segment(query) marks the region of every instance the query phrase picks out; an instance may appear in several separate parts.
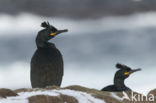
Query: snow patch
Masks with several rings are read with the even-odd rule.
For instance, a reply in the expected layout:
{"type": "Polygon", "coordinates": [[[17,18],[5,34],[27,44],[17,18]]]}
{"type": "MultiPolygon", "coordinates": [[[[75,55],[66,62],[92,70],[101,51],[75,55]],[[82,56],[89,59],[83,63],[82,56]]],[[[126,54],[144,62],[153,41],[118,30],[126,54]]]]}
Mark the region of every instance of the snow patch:
{"type": "Polygon", "coordinates": [[[120,97],[115,94],[116,93],[111,92],[111,96],[120,101],[124,100],[123,99],[123,98],[120,97]]]}
{"type": "Polygon", "coordinates": [[[97,99],[92,96],[89,94],[83,92],[71,90],[53,90],[56,92],[66,95],[75,97],[78,101],[80,103],[105,103],[103,100],[97,99]]]}
{"type": "Polygon", "coordinates": [[[9,97],[2,99],[0,99],[0,103],[28,103],[28,98],[32,96],[39,95],[43,95],[56,96],[60,96],[58,95],[62,94],[66,95],[71,96],[77,99],[79,103],[105,103],[103,100],[97,99],[92,96],[89,94],[83,92],[71,90],[65,89],[67,90],[54,90],[40,91],[26,92],[22,92],[17,94],[20,96],[9,97]]]}
{"type": "Polygon", "coordinates": [[[0,103],[28,103],[28,99],[26,99],[32,96],[39,95],[44,95],[55,96],[59,96],[59,94],[55,92],[49,91],[34,91],[32,92],[24,92],[18,93],[19,96],[12,97],[8,97],[5,99],[0,99],[0,103]]]}

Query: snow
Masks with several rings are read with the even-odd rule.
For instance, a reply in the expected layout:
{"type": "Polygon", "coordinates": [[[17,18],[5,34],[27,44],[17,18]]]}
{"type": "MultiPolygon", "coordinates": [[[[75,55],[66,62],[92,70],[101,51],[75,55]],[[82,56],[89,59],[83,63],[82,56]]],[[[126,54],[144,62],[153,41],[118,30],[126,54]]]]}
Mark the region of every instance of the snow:
{"type": "Polygon", "coordinates": [[[0,99],[0,103],[29,103],[28,100],[24,99],[23,100],[15,99],[14,100],[8,99],[2,99],[1,101],[0,99]]]}
{"type": "Polygon", "coordinates": [[[115,94],[116,93],[111,92],[111,96],[120,101],[124,100],[123,99],[123,98],[120,97],[115,94]]]}
{"type": "Polygon", "coordinates": [[[105,103],[103,100],[97,99],[92,96],[89,94],[83,92],[70,90],[53,90],[55,91],[62,94],[75,97],[78,101],[80,103],[105,103]]]}
{"type": "Polygon", "coordinates": [[[47,91],[34,91],[36,92],[32,91],[34,92],[22,92],[17,94],[21,96],[20,99],[22,96],[23,100],[24,98],[28,98],[32,96],[39,95],[44,95],[55,96],[59,96],[59,94],[55,92],[47,91]]]}
{"type": "Polygon", "coordinates": [[[74,97],[78,100],[79,103],[105,103],[103,100],[97,99],[89,94],[83,92],[77,91],[67,89],[65,90],[53,90],[41,91],[25,92],[18,93],[18,96],[3,98],[5,99],[0,99],[0,103],[29,103],[28,98],[32,96],[39,95],[43,95],[56,96],[60,96],[58,95],[62,94],[74,97]]]}
{"type": "Polygon", "coordinates": [[[0,103],[28,103],[28,99],[26,99],[32,96],[39,95],[44,95],[55,96],[59,96],[59,94],[55,92],[47,91],[34,91],[36,92],[32,91],[34,92],[22,92],[17,94],[20,96],[10,97],[5,98],[7,99],[2,99],[1,98],[0,103]]]}

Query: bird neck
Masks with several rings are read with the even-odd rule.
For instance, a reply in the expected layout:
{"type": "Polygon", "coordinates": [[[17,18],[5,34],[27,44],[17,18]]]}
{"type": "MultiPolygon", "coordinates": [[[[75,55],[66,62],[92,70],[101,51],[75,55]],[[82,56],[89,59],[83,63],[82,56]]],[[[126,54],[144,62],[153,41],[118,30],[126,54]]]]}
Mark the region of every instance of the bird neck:
{"type": "Polygon", "coordinates": [[[119,89],[121,89],[126,87],[124,83],[124,81],[125,79],[118,78],[114,78],[114,85],[119,89]]]}
{"type": "Polygon", "coordinates": [[[42,41],[38,41],[36,40],[37,49],[38,48],[42,48],[55,47],[54,43],[51,43],[47,41],[46,42],[42,41]]]}

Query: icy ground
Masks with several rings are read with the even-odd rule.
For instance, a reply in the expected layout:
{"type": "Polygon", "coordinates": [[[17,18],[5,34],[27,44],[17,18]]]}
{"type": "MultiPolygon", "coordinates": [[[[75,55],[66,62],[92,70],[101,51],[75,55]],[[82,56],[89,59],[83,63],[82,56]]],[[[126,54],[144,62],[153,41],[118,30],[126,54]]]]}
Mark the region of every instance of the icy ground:
{"type": "Polygon", "coordinates": [[[28,98],[32,96],[39,95],[43,95],[56,96],[60,96],[58,95],[63,94],[68,96],[72,96],[77,99],[79,103],[105,103],[103,100],[97,99],[89,94],[83,92],[71,90],[65,89],[67,90],[52,90],[42,91],[26,92],[22,92],[18,93],[19,96],[12,97],[8,97],[4,99],[0,99],[0,103],[29,103],[28,98]]]}

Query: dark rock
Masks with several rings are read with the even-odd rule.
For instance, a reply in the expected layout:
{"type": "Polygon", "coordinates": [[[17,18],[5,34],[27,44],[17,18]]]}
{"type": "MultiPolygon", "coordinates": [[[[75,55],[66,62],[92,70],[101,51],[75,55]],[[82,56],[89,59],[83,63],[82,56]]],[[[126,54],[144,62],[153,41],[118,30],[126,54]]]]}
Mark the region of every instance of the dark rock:
{"type": "Polygon", "coordinates": [[[5,98],[11,96],[17,96],[17,94],[13,91],[9,89],[2,88],[1,90],[0,88],[0,98],[5,98]]]}
{"type": "Polygon", "coordinates": [[[154,94],[155,98],[156,96],[156,89],[152,90],[147,94],[149,95],[150,94],[154,94]]]}
{"type": "Polygon", "coordinates": [[[29,98],[29,103],[63,103],[63,102],[60,98],[56,96],[54,98],[54,96],[40,95],[35,95],[37,96],[33,96],[29,98]]]}
{"type": "MultiPolygon", "coordinates": [[[[26,92],[42,91],[57,90],[72,90],[80,92],[83,92],[89,94],[98,99],[102,100],[106,103],[156,103],[156,99],[154,102],[144,101],[133,101],[126,99],[122,100],[123,94],[123,92],[110,92],[100,91],[95,89],[91,89],[89,88],[76,85],[72,85],[74,86],[70,86],[62,88],[55,86],[51,86],[44,88],[32,88],[34,89],[28,88],[29,89],[24,88],[18,89],[14,91],[12,91],[8,89],[0,89],[0,97],[3,98],[10,96],[17,96],[17,94],[15,93],[26,92]]],[[[78,103],[78,100],[74,97],[63,94],[60,92],[55,92],[59,94],[60,95],[56,96],[42,95],[44,94],[32,96],[28,98],[29,102],[30,103],[78,103]]],[[[151,90],[148,95],[153,93],[156,98],[156,89],[152,90],[151,90]]],[[[128,92],[125,92],[130,99],[131,99],[131,95],[132,95],[130,91],[126,91],[128,92]]],[[[136,97],[137,99],[137,96],[141,96],[142,94],[136,92],[132,92],[137,95],[136,97]]],[[[94,103],[93,101],[92,103],[94,103]]],[[[145,101],[145,98],[144,99],[145,101]]]]}
{"type": "Polygon", "coordinates": [[[78,103],[78,102],[74,97],[61,94],[60,97],[63,101],[63,103],[78,103]]]}
{"type": "Polygon", "coordinates": [[[31,92],[32,90],[33,89],[22,88],[14,90],[14,92],[18,93],[23,92],[31,92]]]}
{"type": "Polygon", "coordinates": [[[78,103],[78,102],[75,98],[70,96],[60,94],[62,95],[58,96],[54,96],[42,95],[33,96],[29,98],[29,103],[78,103]]]}
{"type": "Polygon", "coordinates": [[[152,103],[156,103],[156,89],[152,90],[148,93],[148,95],[149,97],[152,93],[154,96],[154,102],[149,102],[152,103]]]}

